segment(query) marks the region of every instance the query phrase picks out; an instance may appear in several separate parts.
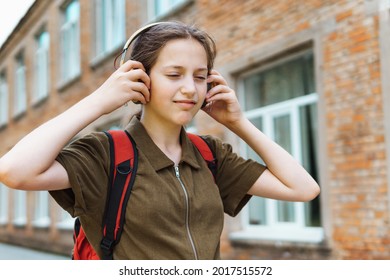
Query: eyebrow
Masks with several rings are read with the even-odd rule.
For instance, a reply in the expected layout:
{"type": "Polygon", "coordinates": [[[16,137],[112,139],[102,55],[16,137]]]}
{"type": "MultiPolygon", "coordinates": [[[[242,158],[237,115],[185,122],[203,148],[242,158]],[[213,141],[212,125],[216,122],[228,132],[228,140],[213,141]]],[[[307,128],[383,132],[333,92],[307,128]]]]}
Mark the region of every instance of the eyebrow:
{"type": "MultiPolygon", "coordinates": [[[[172,68],[176,69],[181,70],[185,68],[183,66],[175,65],[171,65],[163,67],[164,69],[171,68],[172,68]]],[[[208,68],[206,67],[203,67],[196,69],[196,71],[208,71],[208,68]]]]}

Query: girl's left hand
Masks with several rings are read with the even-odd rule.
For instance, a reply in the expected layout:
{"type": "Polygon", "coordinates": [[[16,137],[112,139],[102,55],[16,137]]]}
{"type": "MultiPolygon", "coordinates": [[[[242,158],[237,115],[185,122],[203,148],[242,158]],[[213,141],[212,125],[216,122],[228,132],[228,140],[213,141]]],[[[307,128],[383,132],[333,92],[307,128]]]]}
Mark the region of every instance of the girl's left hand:
{"type": "Polygon", "coordinates": [[[210,116],[220,123],[228,127],[233,125],[242,119],[243,115],[238,101],[234,90],[229,87],[225,79],[221,75],[220,73],[213,69],[207,79],[207,82],[213,84],[213,86],[206,94],[206,99],[207,105],[202,109],[210,116]]]}

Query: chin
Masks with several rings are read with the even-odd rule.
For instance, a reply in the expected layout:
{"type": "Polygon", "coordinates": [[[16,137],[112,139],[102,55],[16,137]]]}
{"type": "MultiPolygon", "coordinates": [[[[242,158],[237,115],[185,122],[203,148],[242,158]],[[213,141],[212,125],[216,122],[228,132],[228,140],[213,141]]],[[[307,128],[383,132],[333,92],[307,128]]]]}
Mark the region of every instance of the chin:
{"type": "Polygon", "coordinates": [[[176,123],[182,126],[185,126],[189,124],[192,120],[194,116],[190,115],[192,116],[182,116],[178,117],[175,121],[176,123]]]}

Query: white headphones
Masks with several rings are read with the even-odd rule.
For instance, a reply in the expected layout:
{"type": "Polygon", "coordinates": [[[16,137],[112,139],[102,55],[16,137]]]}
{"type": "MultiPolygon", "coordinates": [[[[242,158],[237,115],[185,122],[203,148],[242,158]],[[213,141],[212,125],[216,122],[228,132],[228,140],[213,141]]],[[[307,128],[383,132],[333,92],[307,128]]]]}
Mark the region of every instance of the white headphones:
{"type": "Polygon", "coordinates": [[[123,64],[125,60],[126,53],[131,44],[138,36],[152,27],[161,24],[165,24],[170,22],[156,22],[144,26],[139,29],[132,34],[124,46],[121,57],[119,66],[123,65],[123,64]]]}

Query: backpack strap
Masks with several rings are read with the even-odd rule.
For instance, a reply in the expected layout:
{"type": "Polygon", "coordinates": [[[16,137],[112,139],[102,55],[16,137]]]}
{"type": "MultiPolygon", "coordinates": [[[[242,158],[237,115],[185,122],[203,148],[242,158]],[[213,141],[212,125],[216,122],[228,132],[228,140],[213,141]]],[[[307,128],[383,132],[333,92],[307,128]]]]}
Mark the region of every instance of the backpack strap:
{"type": "Polygon", "coordinates": [[[119,242],[123,227],[127,202],[130,196],[134,182],[137,169],[137,160],[138,156],[135,142],[127,132],[122,130],[111,130],[104,133],[108,136],[110,147],[110,169],[109,188],[105,212],[102,225],[103,231],[103,238],[100,245],[103,255],[103,259],[113,259],[113,247],[119,242]]]}
{"type": "Polygon", "coordinates": [[[198,150],[207,164],[214,178],[214,181],[216,181],[217,169],[217,160],[211,148],[205,139],[201,136],[195,134],[189,133],[187,133],[187,135],[191,141],[195,146],[198,150]]]}

